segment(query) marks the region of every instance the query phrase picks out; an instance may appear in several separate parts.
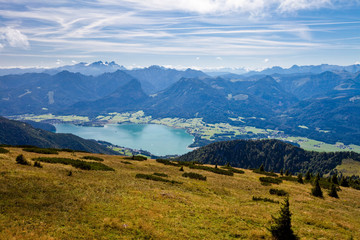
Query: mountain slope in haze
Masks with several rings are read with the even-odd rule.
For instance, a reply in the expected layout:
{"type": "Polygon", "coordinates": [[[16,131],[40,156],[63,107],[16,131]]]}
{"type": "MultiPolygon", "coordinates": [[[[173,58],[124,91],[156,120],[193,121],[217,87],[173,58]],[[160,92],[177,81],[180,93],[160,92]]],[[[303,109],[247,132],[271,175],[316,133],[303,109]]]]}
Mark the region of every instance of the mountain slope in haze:
{"type": "Polygon", "coordinates": [[[140,82],[136,79],[132,79],[127,83],[125,85],[121,86],[109,95],[103,98],[93,101],[89,101],[79,102],[69,107],[65,112],[70,114],[75,111],[78,114],[93,115],[97,116],[100,114],[115,112],[120,112],[133,111],[138,109],[141,110],[143,105],[149,98],[142,90],[140,82]]]}
{"type": "Polygon", "coordinates": [[[243,168],[258,168],[263,164],[266,170],[278,172],[282,169],[286,169],[293,173],[310,171],[311,172],[318,172],[322,174],[327,173],[334,169],[338,165],[340,165],[343,159],[352,159],[356,161],[360,161],[360,154],[352,152],[335,152],[337,153],[312,152],[306,151],[291,144],[276,140],[235,140],[231,141],[217,142],[200,148],[179,157],[175,160],[184,161],[194,161],[207,164],[216,164],[223,165],[230,163],[231,166],[243,168]]]}
{"type": "Polygon", "coordinates": [[[124,71],[140,81],[143,87],[144,91],[148,94],[153,94],[157,92],[161,91],[167,88],[182,78],[192,78],[207,77],[207,75],[200,71],[189,69],[182,71],[174,69],[170,69],[158,66],[149,66],[151,67],[140,69],[136,69],[124,71]]]}
{"type": "Polygon", "coordinates": [[[54,133],[50,132],[40,129],[34,128],[30,125],[26,123],[7,119],[0,116],[0,144],[13,145],[30,145],[39,147],[44,148],[57,148],[70,149],[91,152],[96,153],[113,154],[117,154],[117,153],[99,144],[95,141],[91,140],[86,140],[72,134],[66,134],[54,133]]]}
{"type": "Polygon", "coordinates": [[[110,94],[116,89],[130,81],[133,77],[119,70],[113,73],[107,73],[96,77],[83,75],[79,73],[72,73],[67,71],[63,71],[54,75],[44,74],[34,74],[14,75],[4,76],[0,77],[0,95],[1,93],[0,104],[3,106],[0,110],[0,114],[5,115],[24,114],[28,113],[35,114],[40,114],[50,112],[55,112],[66,108],[78,102],[85,101],[93,101],[104,97],[110,94]]]}
{"type": "Polygon", "coordinates": [[[243,75],[247,75],[264,74],[269,75],[277,73],[277,74],[281,74],[308,73],[317,74],[328,71],[332,71],[339,72],[344,71],[348,72],[355,73],[360,71],[360,64],[356,64],[347,66],[332,65],[326,64],[323,64],[319,65],[314,65],[302,66],[294,65],[290,68],[284,68],[277,66],[273,66],[275,67],[265,69],[261,71],[251,71],[243,75]]]}

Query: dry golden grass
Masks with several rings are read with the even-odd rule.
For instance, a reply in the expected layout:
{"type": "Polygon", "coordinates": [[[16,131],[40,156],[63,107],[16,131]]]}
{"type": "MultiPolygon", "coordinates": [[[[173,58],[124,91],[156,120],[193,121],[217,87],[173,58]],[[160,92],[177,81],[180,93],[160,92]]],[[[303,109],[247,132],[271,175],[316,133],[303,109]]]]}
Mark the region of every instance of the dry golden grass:
{"type": "MultiPolygon", "coordinates": [[[[232,177],[194,169],[190,169],[207,177],[207,181],[202,181],[184,178],[178,167],[166,166],[151,160],[141,162],[128,160],[133,164],[124,164],[122,157],[93,154],[104,159],[104,164],[114,168],[115,172],[77,170],[70,166],[42,163],[43,168],[18,165],[15,161],[16,155],[23,154],[29,161],[40,154],[25,152],[17,148],[9,148],[10,154],[0,154],[0,239],[153,239],[270,239],[271,237],[267,229],[271,223],[271,215],[276,215],[280,208],[279,204],[252,201],[252,196],[271,198],[282,202],[283,197],[269,195],[269,188],[285,189],[290,195],[290,208],[293,215],[293,230],[302,239],[360,239],[360,191],[344,187],[339,193],[339,199],[330,198],[324,189],[324,200],[310,196],[311,185],[284,181],[281,185],[261,186],[259,179],[259,175],[245,169],[245,174],[236,174],[232,177]],[[184,183],[180,185],[134,178],[137,173],[150,174],[155,172],[168,174],[168,179],[184,183]],[[71,169],[73,176],[66,176],[71,169]]],[[[56,157],[80,158],[89,154],[60,152],[56,157]]],[[[191,171],[186,166],[185,172],[191,171]]]]}

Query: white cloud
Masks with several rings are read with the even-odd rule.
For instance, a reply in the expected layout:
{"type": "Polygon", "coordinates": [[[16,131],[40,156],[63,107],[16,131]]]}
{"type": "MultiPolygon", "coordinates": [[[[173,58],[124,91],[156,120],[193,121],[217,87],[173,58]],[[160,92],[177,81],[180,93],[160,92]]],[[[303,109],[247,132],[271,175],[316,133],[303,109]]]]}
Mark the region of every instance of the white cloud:
{"type": "Polygon", "coordinates": [[[222,61],[223,60],[222,57],[216,57],[217,60],[222,61]]]}
{"type": "Polygon", "coordinates": [[[196,57],[196,60],[200,60],[200,57],[196,57]]]}
{"type": "Polygon", "coordinates": [[[63,63],[63,61],[59,59],[57,59],[56,64],[59,65],[63,63]]]}
{"type": "Polygon", "coordinates": [[[23,34],[18,30],[8,27],[9,28],[3,29],[3,34],[2,38],[12,47],[27,49],[28,49],[30,44],[29,43],[26,35],[23,34]]]}
{"type": "Polygon", "coordinates": [[[357,65],[360,65],[360,61],[357,61],[353,64],[357,65]]]}
{"type": "Polygon", "coordinates": [[[267,58],[265,59],[264,60],[265,63],[269,62],[269,59],[267,58]]]}

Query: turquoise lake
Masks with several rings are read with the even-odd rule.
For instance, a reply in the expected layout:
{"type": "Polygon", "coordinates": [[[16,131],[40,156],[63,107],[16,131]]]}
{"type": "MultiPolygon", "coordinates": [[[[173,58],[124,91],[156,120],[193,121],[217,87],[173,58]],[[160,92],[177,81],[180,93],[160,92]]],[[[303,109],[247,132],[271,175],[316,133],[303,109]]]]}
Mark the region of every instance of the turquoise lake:
{"type": "Polygon", "coordinates": [[[79,126],[71,124],[56,124],[56,133],[71,133],[80,137],[87,139],[103,140],[119,146],[148,151],[153,154],[158,156],[178,154],[183,154],[189,152],[188,146],[193,142],[194,137],[187,133],[185,130],[172,128],[166,126],[153,124],[110,124],[103,127],[97,127],[79,126]]]}

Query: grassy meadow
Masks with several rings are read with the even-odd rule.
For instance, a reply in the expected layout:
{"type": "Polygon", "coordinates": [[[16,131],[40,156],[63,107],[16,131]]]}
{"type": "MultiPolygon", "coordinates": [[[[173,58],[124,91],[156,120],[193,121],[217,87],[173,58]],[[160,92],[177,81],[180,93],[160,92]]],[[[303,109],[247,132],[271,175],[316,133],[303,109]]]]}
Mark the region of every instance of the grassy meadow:
{"type": "Polygon", "coordinates": [[[59,157],[86,160],[83,156],[92,156],[104,159],[103,163],[116,171],[81,170],[68,165],[41,162],[42,168],[34,167],[32,158],[43,157],[44,154],[24,151],[20,148],[7,148],[11,152],[0,154],[0,239],[156,239],[272,239],[267,228],[271,226],[272,215],[276,216],[281,205],[274,202],[254,201],[252,197],[261,198],[268,198],[281,203],[284,197],[269,194],[271,188],[283,190],[289,193],[290,207],[294,232],[302,239],[360,239],[360,190],[341,187],[338,199],[327,196],[327,190],[323,188],[324,196],[323,200],[310,195],[312,185],[286,181],[278,185],[265,186],[258,180],[262,176],[246,169],[244,174],[236,173],[232,176],[221,175],[199,169],[190,169],[184,165],[183,172],[176,166],[164,165],[153,160],[136,161],[119,156],[110,156],[97,154],[61,152],[56,155],[48,154],[44,157],[59,157]],[[138,174],[154,175],[162,177],[170,182],[155,181],[134,177],[138,174]],[[184,172],[191,172],[206,176],[206,181],[183,177],[184,172]],[[16,164],[15,158],[22,153],[32,166],[16,164]]]}

